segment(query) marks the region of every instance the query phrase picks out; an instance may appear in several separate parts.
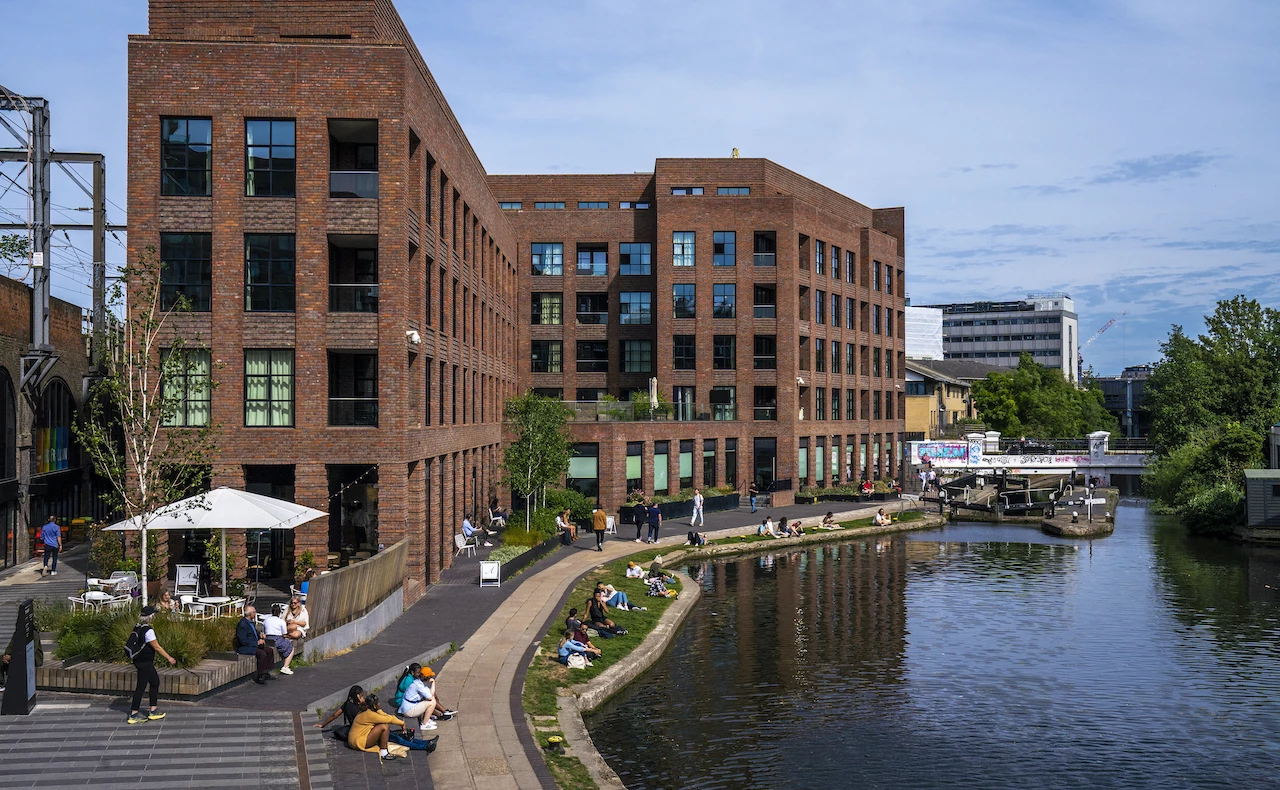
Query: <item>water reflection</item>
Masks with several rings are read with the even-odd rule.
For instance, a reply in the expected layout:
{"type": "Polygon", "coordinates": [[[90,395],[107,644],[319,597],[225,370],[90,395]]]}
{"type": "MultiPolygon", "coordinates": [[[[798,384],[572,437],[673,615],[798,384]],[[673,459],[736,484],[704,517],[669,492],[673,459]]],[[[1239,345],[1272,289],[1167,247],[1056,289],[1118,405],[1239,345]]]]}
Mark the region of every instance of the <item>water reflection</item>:
{"type": "Polygon", "coordinates": [[[1280,674],[1273,659],[1277,629],[1275,601],[1280,552],[1190,541],[1174,525],[1149,517],[1144,507],[1122,507],[1116,535],[1094,543],[1051,538],[1017,527],[972,525],[696,566],[706,595],[663,661],[588,721],[595,742],[630,788],[901,787],[1117,787],[1272,786],[1277,763],[1280,674]]]}

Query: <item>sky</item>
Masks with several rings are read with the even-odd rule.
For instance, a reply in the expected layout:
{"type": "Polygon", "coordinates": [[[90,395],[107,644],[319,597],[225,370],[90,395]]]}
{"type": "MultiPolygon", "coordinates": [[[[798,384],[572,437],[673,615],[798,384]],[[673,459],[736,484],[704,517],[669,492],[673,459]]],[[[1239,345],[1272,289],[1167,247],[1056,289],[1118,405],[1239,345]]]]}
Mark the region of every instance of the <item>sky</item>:
{"type": "MultiPolygon", "coordinates": [[[[679,1],[403,2],[397,8],[489,173],[574,173],[651,171],[655,157],[745,156],[769,158],[872,207],[906,206],[907,289],[914,303],[1016,299],[1032,292],[1065,292],[1074,297],[1082,339],[1122,312],[1126,315],[1087,349],[1085,363],[1101,375],[1159,359],[1159,345],[1175,322],[1197,333],[1217,300],[1240,294],[1280,307],[1280,47],[1280,3],[1248,0],[962,0],[830,2],[679,1]]],[[[54,149],[105,152],[111,200],[125,207],[127,35],[146,31],[146,4],[137,0],[43,0],[39,4],[0,0],[13,31],[0,48],[0,85],[51,100],[54,149]]],[[[54,294],[86,304],[85,254],[61,248],[54,294]]],[[[72,209],[88,204],[68,181],[55,182],[54,203],[72,209]]],[[[123,249],[112,241],[108,259],[123,260],[123,249]]],[[[124,221],[124,210],[112,206],[110,220],[124,221]]],[[[12,190],[0,203],[14,210],[12,190]]]]}

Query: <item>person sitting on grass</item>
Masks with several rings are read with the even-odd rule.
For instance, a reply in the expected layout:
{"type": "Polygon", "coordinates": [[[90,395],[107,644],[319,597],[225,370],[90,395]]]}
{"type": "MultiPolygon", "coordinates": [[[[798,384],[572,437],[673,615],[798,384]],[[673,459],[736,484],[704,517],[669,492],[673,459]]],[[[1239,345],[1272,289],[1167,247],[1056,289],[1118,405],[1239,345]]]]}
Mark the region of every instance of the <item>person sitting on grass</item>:
{"type": "Polygon", "coordinates": [[[695,546],[705,546],[707,542],[705,535],[695,531],[689,531],[687,538],[687,544],[695,546]]]}
{"type": "Polygon", "coordinates": [[[781,534],[788,537],[794,537],[803,536],[804,532],[798,519],[788,524],[784,518],[783,522],[783,526],[781,534]]]}
{"type": "Polygon", "coordinates": [[[873,526],[887,526],[891,524],[891,519],[885,512],[883,508],[880,508],[874,516],[872,522],[873,526]]]}
{"type": "Polygon", "coordinates": [[[602,638],[610,638],[628,633],[625,629],[618,626],[608,617],[608,608],[602,591],[597,590],[587,602],[588,606],[588,614],[587,623],[599,633],[602,638]]]}
{"type": "Polygon", "coordinates": [[[626,592],[619,591],[611,585],[599,581],[596,586],[596,592],[604,594],[604,598],[607,605],[626,611],[643,608],[634,606],[630,602],[626,592]]]}
{"type": "Polygon", "coordinates": [[[672,584],[676,583],[676,579],[666,574],[663,568],[661,555],[656,555],[650,565],[646,582],[650,579],[655,578],[660,578],[667,584],[672,584]]]}
{"type": "Polygon", "coordinates": [[[347,742],[349,747],[356,750],[368,752],[377,752],[383,760],[396,759],[388,750],[391,723],[404,727],[404,721],[380,710],[378,696],[371,693],[366,696],[365,707],[355,718],[349,732],[347,742]]]}
{"type": "Polygon", "coordinates": [[[560,641],[558,649],[559,663],[567,665],[569,656],[573,654],[578,654],[583,656],[589,667],[593,658],[599,658],[601,654],[599,650],[591,651],[586,644],[576,640],[571,632],[566,631],[560,641]]]}
{"type": "Polygon", "coordinates": [[[820,528],[826,530],[841,529],[834,517],[833,512],[828,511],[822,521],[820,528]]]}
{"type": "Polygon", "coordinates": [[[626,578],[637,578],[635,579],[643,578],[644,574],[644,570],[635,561],[629,561],[627,565],[626,578]]]}
{"type": "Polygon", "coordinates": [[[765,537],[779,538],[781,535],[777,530],[771,517],[767,516],[758,529],[758,536],[765,537]]]}
{"type": "Polygon", "coordinates": [[[571,639],[585,646],[589,657],[593,654],[597,657],[603,652],[591,641],[588,628],[585,624],[579,622],[577,628],[571,632],[571,639]]]}

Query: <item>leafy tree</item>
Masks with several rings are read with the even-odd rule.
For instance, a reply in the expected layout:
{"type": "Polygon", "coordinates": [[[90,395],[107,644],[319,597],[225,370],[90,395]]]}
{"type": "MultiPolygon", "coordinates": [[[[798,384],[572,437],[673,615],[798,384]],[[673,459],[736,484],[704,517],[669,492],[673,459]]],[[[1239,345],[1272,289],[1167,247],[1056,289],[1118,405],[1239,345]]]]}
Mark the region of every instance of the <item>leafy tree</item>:
{"type": "Polygon", "coordinates": [[[993,429],[1008,435],[1028,435],[1042,437],[1075,437],[1099,430],[1114,431],[1119,427],[1115,417],[1105,410],[1101,390],[1097,388],[1079,389],[1064,377],[1059,369],[1039,365],[1029,354],[1023,353],[1015,369],[1008,372],[995,372],[973,384],[974,403],[983,421],[993,429]]]}
{"type": "Polygon", "coordinates": [[[215,426],[209,418],[201,427],[178,427],[185,400],[198,399],[213,387],[212,371],[195,361],[207,350],[197,339],[186,339],[173,317],[190,309],[184,298],[170,308],[163,307],[160,296],[160,263],[152,247],[138,261],[125,267],[109,298],[113,308],[125,316],[119,331],[120,350],[103,377],[93,384],[83,418],[73,429],[95,472],[109,484],[103,498],[130,519],[137,518],[141,528],[138,537],[141,577],[147,578],[149,561],[153,567],[165,568],[164,545],[146,530],[161,508],[206,487],[214,449],[215,426]]]}
{"type": "Polygon", "coordinates": [[[30,255],[30,248],[27,237],[18,234],[0,234],[0,263],[6,264],[5,269],[7,275],[12,275],[15,267],[11,265],[26,260],[30,255]]]}
{"type": "Polygon", "coordinates": [[[507,402],[504,411],[506,420],[517,438],[504,449],[503,464],[506,481],[517,495],[525,498],[526,530],[528,528],[534,497],[544,497],[548,485],[562,481],[566,475],[572,451],[566,424],[572,413],[561,401],[544,397],[530,391],[507,402]]]}

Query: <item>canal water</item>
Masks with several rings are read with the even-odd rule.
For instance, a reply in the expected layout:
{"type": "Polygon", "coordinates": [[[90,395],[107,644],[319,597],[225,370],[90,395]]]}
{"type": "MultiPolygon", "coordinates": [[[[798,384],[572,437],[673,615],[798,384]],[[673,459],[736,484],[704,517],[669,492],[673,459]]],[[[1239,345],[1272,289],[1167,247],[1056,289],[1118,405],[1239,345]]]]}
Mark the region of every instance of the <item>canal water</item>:
{"type": "Polygon", "coordinates": [[[1119,507],[1115,535],[1092,541],[1051,538],[1029,527],[969,524],[691,566],[705,594],[658,665],[587,720],[592,739],[629,788],[1085,788],[1280,787],[1280,552],[1188,538],[1175,522],[1151,514],[1138,500],[1119,507]]]}

